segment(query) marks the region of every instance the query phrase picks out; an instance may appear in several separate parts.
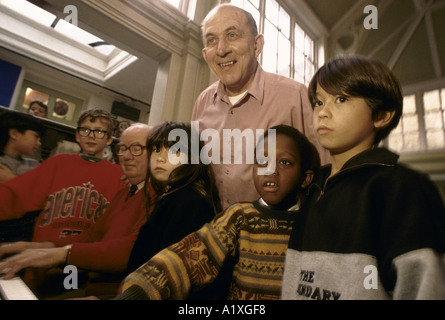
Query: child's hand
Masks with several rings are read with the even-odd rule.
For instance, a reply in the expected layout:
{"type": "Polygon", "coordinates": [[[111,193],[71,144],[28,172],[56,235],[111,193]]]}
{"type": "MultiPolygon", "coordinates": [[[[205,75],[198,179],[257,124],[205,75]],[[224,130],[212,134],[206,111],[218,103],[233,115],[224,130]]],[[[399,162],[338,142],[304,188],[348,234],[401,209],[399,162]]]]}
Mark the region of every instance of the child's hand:
{"type": "Polygon", "coordinates": [[[2,164],[0,164],[0,183],[4,182],[15,177],[15,176],[9,168],[2,164]]]}

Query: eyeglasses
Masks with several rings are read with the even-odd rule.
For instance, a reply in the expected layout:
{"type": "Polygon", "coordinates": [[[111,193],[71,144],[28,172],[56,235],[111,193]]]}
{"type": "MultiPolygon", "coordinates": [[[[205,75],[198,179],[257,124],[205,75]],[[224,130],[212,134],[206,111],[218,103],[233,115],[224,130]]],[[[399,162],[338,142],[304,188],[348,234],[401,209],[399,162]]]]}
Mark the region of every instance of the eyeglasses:
{"type": "Polygon", "coordinates": [[[105,135],[108,131],[100,129],[92,129],[84,127],[78,127],[77,130],[80,136],[84,137],[88,137],[92,131],[93,133],[94,138],[101,139],[103,139],[105,135]]]}
{"type": "Polygon", "coordinates": [[[128,149],[133,156],[138,156],[142,155],[144,149],[146,149],[146,147],[141,145],[138,143],[131,144],[130,146],[127,146],[123,144],[120,143],[116,145],[115,148],[117,155],[121,156],[125,154],[126,150],[128,149]]]}

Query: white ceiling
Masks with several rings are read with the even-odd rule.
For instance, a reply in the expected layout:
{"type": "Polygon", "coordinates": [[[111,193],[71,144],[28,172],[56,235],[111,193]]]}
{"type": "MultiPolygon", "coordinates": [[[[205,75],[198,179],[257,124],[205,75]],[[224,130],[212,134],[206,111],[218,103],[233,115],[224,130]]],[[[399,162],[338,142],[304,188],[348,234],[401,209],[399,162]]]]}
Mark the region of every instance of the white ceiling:
{"type": "MultiPolygon", "coordinates": [[[[378,58],[390,66],[404,85],[422,82],[443,81],[445,69],[445,0],[283,0],[284,2],[295,1],[293,7],[303,4],[310,9],[327,31],[327,51],[330,56],[340,52],[353,52],[378,58]],[[362,9],[370,3],[378,7],[378,30],[366,30],[363,26],[363,21],[366,16],[362,9]]],[[[83,69],[73,63],[67,70],[62,70],[68,73],[87,78],[100,85],[147,104],[151,103],[158,64],[156,57],[159,48],[137,38],[120,42],[119,40],[114,43],[139,59],[132,61],[124,61],[125,67],[96,76],[82,74],[83,69]]],[[[99,30],[97,35],[108,40],[128,38],[130,37],[124,30],[97,11],[89,10],[87,15],[83,14],[79,25],[99,30]]],[[[31,2],[59,16],[64,15],[45,0],[32,0],[31,2]]],[[[52,52],[49,47],[39,59],[49,60],[53,63],[60,58],[60,53],[52,52]]],[[[30,56],[37,52],[22,52],[17,40],[17,50],[26,56],[30,56]]]]}
{"type": "Polygon", "coordinates": [[[386,63],[398,77],[402,84],[406,86],[421,82],[433,82],[439,80],[443,80],[445,71],[445,0],[302,0],[307,4],[328,30],[330,37],[329,41],[331,52],[344,50],[378,58],[386,63]],[[366,5],[375,5],[378,10],[378,29],[365,30],[363,22],[367,15],[363,11],[366,5]],[[341,47],[345,46],[350,45],[349,49],[341,47]]]}

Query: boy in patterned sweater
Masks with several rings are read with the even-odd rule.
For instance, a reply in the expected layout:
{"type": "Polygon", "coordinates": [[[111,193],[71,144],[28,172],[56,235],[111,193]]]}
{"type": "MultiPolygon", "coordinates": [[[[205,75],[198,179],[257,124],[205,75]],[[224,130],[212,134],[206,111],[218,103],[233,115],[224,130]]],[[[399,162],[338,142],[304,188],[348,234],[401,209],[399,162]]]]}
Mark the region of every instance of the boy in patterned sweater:
{"type": "Polygon", "coordinates": [[[313,171],[320,165],[319,156],[312,144],[297,130],[289,126],[282,125],[271,128],[275,135],[265,134],[263,144],[258,142],[256,162],[253,171],[253,180],[261,198],[253,202],[237,203],[226,209],[212,221],[179,242],[163,250],[126,278],[122,287],[122,293],[115,299],[186,299],[193,293],[210,285],[217,277],[223,265],[230,262],[234,265],[228,299],[279,299],[280,295],[285,255],[293,222],[304,199],[304,189],[311,183],[313,171]],[[276,149],[269,154],[268,144],[276,136],[276,149]],[[270,170],[271,159],[276,159],[275,170],[270,170]],[[259,174],[260,169],[266,170],[266,175],[259,174]]]}

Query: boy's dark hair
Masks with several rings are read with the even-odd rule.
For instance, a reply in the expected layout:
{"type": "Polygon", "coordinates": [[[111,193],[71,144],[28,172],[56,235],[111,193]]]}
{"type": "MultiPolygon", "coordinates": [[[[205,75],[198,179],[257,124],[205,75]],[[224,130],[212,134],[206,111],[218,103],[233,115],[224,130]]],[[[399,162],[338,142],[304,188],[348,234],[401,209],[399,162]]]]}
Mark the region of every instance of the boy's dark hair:
{"type": "MultiPolygon", "coordinates": [[[[281,134],[286,135],[294,141],[295,145],[299,151],[300,168],[301,174],[309,170],[315,171],[319,169],[321,164],[319,154],[315,147],[300,131],[293,127],[286,125],[277,125],[268,129],[270,130],[274,128],[276,135],[281,134]]],[[[262,138],[259,139],[257,145],[265,138],[269,135],[269,131],[266,131],[262,138]]]]}
{"type": "Polygon", "coordinates": [[[41,107],[45,109],[45,114],[47,117],[48,113],[48,106],[41,101],[37,100],[35,100],[30,103],[29,102],[28,113],[29,111],[29,110],[33,104],[37,104],[41,107]]]}
{"type": "Polygon", "coordinates": [[[23,134],[26,130],[31,130],[39,133],[42,138],[45,132],[45,128],[42,122],[36,117],[32,115],[25,113],[14,111],[6,111],[0,115],[0,155],[3,155],[3,151],[7,144],[9,140],[9,130],[14,129],[23,134]]]}
{"type": "Polygon", "coordinates": [[[89,109],[81,113],[77,122],[77,126],[80,127],[83,122],[88,119],[92,122],[93,122],[97,119],[102,119],[106,121],[107,121],[107,138],[111,137],[114,129],[114,124],[112,120],[112,117],[110,113],[104,110],[97,108],[93,108],[95,109],[89,109]]]}
{"type": "Polygon", "coordinates": [[[308,87],[308,93],[310,101],[313,107],[317,99],[316,95],[317,85],[319,85],[328,93],[335,96],[349,96],[363,98],[372,110],[372,116],[374,120],[378,119],[382,111],[394,111],[395,113],[393,118],[387,126],[377,131],[374,143],[375,146],[382,140],[387,137],[392,130],[397,127],[401,116],[403,112],[403,98],[401,88],[397,79],[390,69],[380,61],[370,58],[354,55],[344,55],[331,60],[318,70],[312,79],[308,87]]]}
{"type": "MultiPolygon", "coordinates": [[[[152,178],[150,167],[150,158],[154,148],[158,149],[164,147],[168,149],[177,143],[181,141],[179,137],[174,141],[169,141],[168,137],[170,132],[175,129],[183,130],[187,135],[187,146],[182,146],[182,151],[187,150],[188,164],[182,165],[174,169],[170,175],[169,180],[167,184],[170,188],[167,193],[174,192],[182,187],[190,186],[205,198],[214,208],[216,215],[220,210],[220,202],[213,171],[210,165],[206,165],[201,162],[199,156],[191,153],[195,151],[191,147],[192,130],[190,124],[177,122],[166,122],[151,129],[146,143],[148,162],[148,168],[146,178],[146,186],[149,182],[158,195],[164,194],[166,191],[164,185],[152,178]],[[191,159],[199,159],[197,164],[192,163],[191,159]]],[[[146,190],[147,208],[152,204],[146,190]]],[[[200,141],[199,153],[202,147],[202,143],[200,141]]]]}

